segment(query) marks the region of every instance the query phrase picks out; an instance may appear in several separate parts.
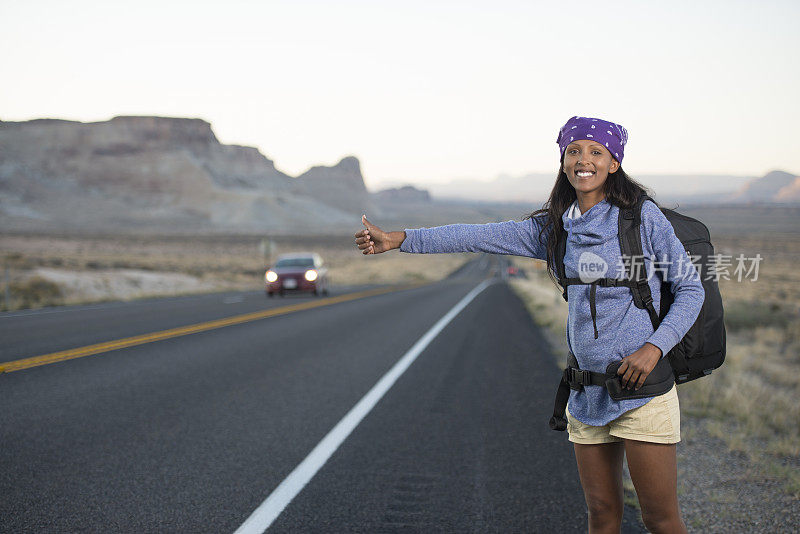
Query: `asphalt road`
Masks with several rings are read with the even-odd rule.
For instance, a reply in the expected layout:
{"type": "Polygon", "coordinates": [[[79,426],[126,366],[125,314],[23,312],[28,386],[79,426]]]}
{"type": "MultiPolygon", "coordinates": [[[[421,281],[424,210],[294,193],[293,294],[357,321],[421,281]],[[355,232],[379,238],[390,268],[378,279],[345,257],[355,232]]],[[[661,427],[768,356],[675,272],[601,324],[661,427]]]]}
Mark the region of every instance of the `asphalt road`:
{"type": "MultiPolygon", "coordinates": [[[[143,344],[0,375],[0,532],[234,532],[360,399],[445,314],[484,279],[502,270],[501,257],[481,256],[447,279],[427,286],[398,290],[143,344]]],[[[268,532],[585,532],[586,512],[571,446],[565,433],[552,432],[547,426],[559,374],[546,343],[519,300],[500,278],[473,299],[433,340],[277,518],[268,532]]],[[[62,350],[309,301],[326,301],[309,296],[267,300],[261,292],[221,294],[0,314],[0,363],[62,350]]],[[[641,532],[631,510],[626,510],[626,532],[641,532]]],[[[368,288],[333,288],[329,299],[368,288]]]]}

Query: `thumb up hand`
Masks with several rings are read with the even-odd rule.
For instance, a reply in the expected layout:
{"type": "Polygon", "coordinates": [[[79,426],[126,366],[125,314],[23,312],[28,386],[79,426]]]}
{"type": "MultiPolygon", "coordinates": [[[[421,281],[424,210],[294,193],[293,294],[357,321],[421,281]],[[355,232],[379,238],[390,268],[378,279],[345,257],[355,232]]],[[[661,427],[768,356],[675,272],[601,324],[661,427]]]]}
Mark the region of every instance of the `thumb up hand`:
{"type": "Polygon", "coordinates": [[[378,227],[367,220],[366,215],[362,215],[361,221],[365,228],[355,234],[355,242],[364,255],[371,254],[376,254],[384,252],[396,247],[392,244],[392,240],[389,233],[383,231],[378,227]]]}

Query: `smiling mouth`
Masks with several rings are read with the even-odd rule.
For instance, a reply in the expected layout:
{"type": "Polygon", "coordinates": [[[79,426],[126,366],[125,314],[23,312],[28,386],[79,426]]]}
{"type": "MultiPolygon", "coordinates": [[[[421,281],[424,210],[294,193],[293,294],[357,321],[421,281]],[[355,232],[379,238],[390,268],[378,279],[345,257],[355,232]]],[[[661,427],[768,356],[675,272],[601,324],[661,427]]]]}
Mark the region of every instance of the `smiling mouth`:
{"type": "Polygon", "coordinates": [[[589,171],[578,171],[577,173],[576,171],[576,176],[580,178],[588,178],[594,175],[596,173],[589,171]]]}

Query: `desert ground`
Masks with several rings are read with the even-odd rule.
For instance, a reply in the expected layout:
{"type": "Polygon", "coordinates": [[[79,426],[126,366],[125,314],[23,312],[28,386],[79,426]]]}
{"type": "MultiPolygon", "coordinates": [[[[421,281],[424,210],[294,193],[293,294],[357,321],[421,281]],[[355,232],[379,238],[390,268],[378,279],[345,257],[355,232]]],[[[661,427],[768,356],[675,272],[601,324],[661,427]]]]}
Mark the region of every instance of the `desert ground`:
{"type": "Polygon", "coordinates": [[[8,291],[0,290],[0,297],[6,310],[58,305],[230,290],[253,290],[263,288],[265,269],[281,253],[307,251],[319,252],[328,267],[331,285],[422,282],[441,279],[469,259],[469,254],[427,255],[412,255],[396,252],[388,254],[364,256],[356,247],[351,234],[313,237],[205,236],[96,236],[0,235],[0,250],[8,291]]]}

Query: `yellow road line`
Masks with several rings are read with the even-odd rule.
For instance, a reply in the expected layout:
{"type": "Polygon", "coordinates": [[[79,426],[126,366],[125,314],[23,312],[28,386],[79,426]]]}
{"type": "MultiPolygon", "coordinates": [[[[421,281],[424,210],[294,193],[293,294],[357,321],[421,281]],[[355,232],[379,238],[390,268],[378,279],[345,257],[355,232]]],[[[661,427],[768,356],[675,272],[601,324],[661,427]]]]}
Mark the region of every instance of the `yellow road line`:
{"type": "Polygon", "coordinates": [[[17,360],[1,363],[0,368],[0,373],[11,372],[62,361],[106,352],[119,349],[201,332],[308,309],[320,307],[376,295],[418,287],[426,284],[412,284],[406,286],[376,289],[347,294],[322,300],[306,302],[262,311],[249,313],[216,320],[130,337],[17,360]]]}

